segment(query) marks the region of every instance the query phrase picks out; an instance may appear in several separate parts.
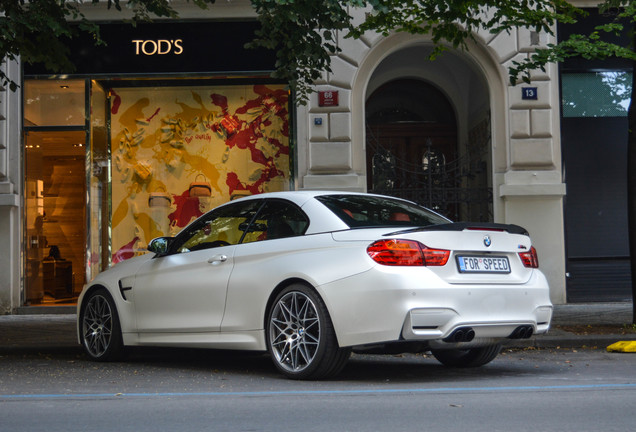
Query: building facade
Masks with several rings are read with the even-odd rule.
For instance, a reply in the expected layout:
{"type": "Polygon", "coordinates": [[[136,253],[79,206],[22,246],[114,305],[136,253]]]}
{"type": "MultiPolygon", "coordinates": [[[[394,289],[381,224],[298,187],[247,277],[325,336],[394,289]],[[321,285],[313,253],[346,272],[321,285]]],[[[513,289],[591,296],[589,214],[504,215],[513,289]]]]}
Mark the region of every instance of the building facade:
{"type": "MultiPolygon", "coordinates": [[[[83,284],[108,266],[141,252],[152,237],[175,232],[208,208],[242,195],[285,189],[328,189],[379,192],[415,200],[457,220],[495,221],[525,226],[539,252],[541,268],[550,282],[552,302],[559,304],[569,300],[566,279],[566,226],[559,66],[551,65],[532,76],[531,84],[509,85],[507,66],[552,40],[549,36],[524,30],[498,35],[480,34],[466,51],[449,51],[434,61],[427,60],[432,45],[426,35],[393,34],[386,37],[370,33],[358,40],[340,38],[341,53],[332,58],[332,72],[322,75],[307,106],[297,106],[284,84],[268,78],[274,64],[271,52],[246,52],[242,46],[255,27],[255,18],[248,1],[235,0],[202,11],[187,3],[179,4],[180,20],[130,27],[107,20],[121,17],[90,8],[90,16],[100,22],[109,47],[101,50],[73,44],[75,73],[53,77],[45,70],[9,62],[1,66],[22,85],[18,92],[0,91],[0,236],[7,252],[0,257],[0,313],[20,313],[73,304],[83,284]]],[[[362,19],[365,11],[353,11],[355,18],[362,19]]]]}

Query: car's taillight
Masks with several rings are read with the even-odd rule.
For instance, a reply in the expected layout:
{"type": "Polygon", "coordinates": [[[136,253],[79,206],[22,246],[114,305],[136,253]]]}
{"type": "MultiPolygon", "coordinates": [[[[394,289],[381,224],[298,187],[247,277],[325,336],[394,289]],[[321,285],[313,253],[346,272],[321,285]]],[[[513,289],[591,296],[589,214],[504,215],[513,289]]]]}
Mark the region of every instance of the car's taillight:
{"type": "Polygon", "coordinates": [[[432,249],[427,247],[421,244],[422,248],[422,252],[424,256],[425,261],[425,265],[430,266],[444,266],[447,262],[449,258],[450,254],[450,250],[432,249]]]}
{"type": "Polygon", "coordinates": [[[434,249],[429,248],[416,241],[396,239],[389,239],[376,241],[367,248],[367,252],[372,259],[378,263],[383,265],[398,266],[442,266],[446,264],[450,255],[450,251],[446,250],[434,249]]]}
{"type": "Polygon", "coordinates": [[[530,251],[526,252],[518,253],[521,259],[524,266],[528,268],[538,268],[539,266],[537,251],[534,247],[531,247],[530,251]]]}

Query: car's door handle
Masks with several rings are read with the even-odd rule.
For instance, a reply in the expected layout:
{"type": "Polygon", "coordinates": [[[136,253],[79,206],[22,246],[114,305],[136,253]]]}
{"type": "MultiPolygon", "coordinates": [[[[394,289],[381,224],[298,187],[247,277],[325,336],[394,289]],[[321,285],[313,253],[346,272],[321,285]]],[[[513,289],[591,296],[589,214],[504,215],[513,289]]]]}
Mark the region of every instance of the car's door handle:
{"type": "Polygon", "coordinates": [[[223,254],[219,254],[221,255],[216,255],[208,259],[208,263],[212,264],[217,265],[226,261],[227,260],[227,256],[223,254]]]}

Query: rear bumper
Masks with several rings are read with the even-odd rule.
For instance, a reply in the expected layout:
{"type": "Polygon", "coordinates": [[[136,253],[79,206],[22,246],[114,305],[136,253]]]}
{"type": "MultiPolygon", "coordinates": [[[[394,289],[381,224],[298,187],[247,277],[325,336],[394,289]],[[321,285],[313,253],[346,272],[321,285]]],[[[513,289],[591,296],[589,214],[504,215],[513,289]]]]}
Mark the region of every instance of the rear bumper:
{"type": "Polygon", "coordinates": [[[532,327],[532,334],[543,334],[549,329],[552,316],[552,305],[549,298],[549,288],[544,275],[538,270],[523,284],[480,285],[470,284],[448,284],[429,272],[392,271],[383,267],[380,271],[374,270],[318,287],[327,304],[340,346],[353,346],[404,341],[420,341],[432,346],[435,341],[449,346],[445,340],[458,328],[469,327],[475,331],[474,343],[485,345],[508,339],[519,326],[532,327]]]}
{"type": "MultiPolygon", "coordinates": [[[[509,338],[521,326],[532,326],[532,334],[544,334],[549,328],[552,315],[552,304],[537,306],[532,310],[528,310],[524,312],[520,310],[515,313],[503,311],[496,316],[487,317],[474,321],[465,319],[458,311],[448,308],[418,308],[410,310],[405,320],[401,335],[404,340],[429,340],[446,339],[458,329],[469,328],[473,330],[475,340],[486,338],[509,338]]],[[[475,315],[474,311],[471,315],[475,315]]]]}

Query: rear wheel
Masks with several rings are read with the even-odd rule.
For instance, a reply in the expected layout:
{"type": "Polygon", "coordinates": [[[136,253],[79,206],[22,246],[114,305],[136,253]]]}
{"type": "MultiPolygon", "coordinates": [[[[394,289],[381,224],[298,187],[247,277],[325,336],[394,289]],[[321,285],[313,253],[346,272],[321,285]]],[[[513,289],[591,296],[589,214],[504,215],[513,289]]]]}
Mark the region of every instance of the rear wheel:
{"type": "Polygon", "coordinates": [[[433,356],[440,362],[446,366],[462,368],[477,367],[487,364],[496,358],[502,348],[501,344],[496,344],[483,347],[461,350],[463,349],[435,350],[432,351],[433,356]]]}
{"type": "Polygon", "coordinates": [[[82,305],[80,317],[80,339],[84,350],[91,360],[98,361],[112,361],[120,359],[124,355],[124,350],[120,324],[114,302],[106,289],[98,289],[88,294],[82,305]]]}
{"type": "Polygon", "coordinates": [[[307,286],[299,284],[294,284],[284,289],[275,299],[268,313],[266,329],[266,339],[268,350],[278,370],[288,377],[294,379],[321,379],[333,376],[340,372],[345,365],[350,355],[351,349],[339,348],[331,321],[325,305],[317,294],[307,286]]]}

